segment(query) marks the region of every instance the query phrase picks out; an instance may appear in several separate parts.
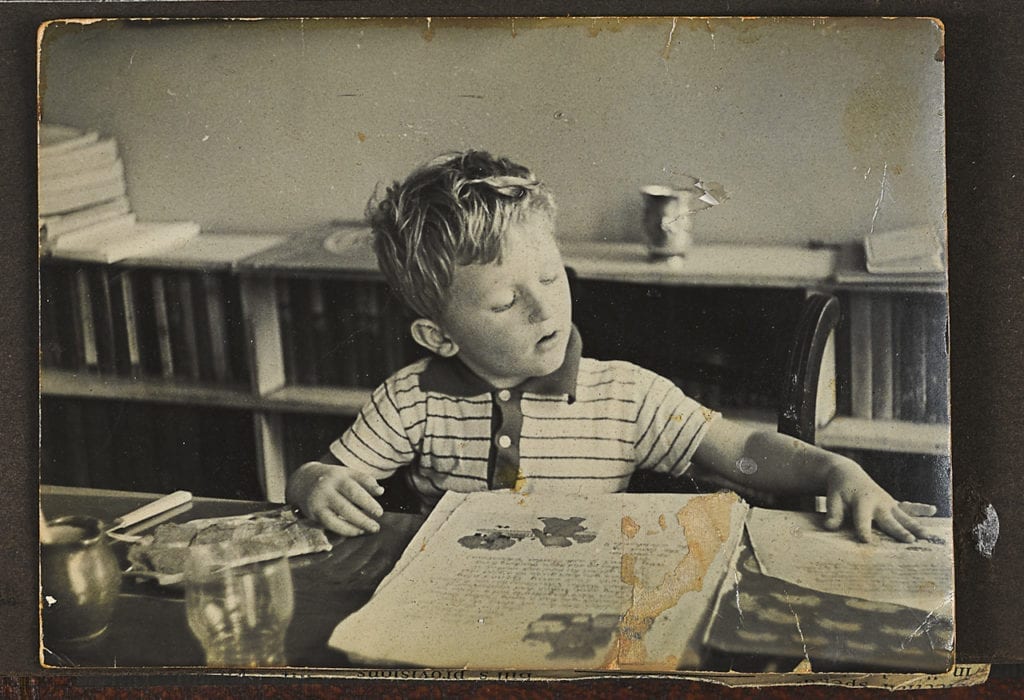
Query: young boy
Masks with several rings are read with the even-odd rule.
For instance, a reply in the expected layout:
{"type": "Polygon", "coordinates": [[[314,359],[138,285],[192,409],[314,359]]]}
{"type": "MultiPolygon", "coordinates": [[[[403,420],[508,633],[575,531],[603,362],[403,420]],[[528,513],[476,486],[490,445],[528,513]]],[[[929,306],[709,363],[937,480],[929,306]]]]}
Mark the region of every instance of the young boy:
{"type": "Polygon", "coordinates": [[[827,494],[826,528],[835,529],[848,521],[862,541],[872,540],[872,524],[897,539],[910,542],[924,534],[912,516],[934,514],[933,506],[896,502],[853,461],[778,433],[754,431],[696,403],[668,380],[631,363],[598,361],[581,357],[581,341],[572,323],[568,281],[554,235],[555,204],[551,194],[525,167],[484,152],[472,151],[438,158],[392,186],[370,210],[376,256],[387,281],[417,317],[411,324],[412,337],[433,355],[396,372],[379,387],[350,428],[320,461],[303,464],[288,481],[288,501],[325,526],[345,536],[377,531],[382,489],[377,483],[400,469],[428,508],[447,490],[472,491],[507,488],[525,492],[602,493],[624,491],[635,469],[649,469],[680,476],[693,464],[706,474],[755,492],[827,494]]]}

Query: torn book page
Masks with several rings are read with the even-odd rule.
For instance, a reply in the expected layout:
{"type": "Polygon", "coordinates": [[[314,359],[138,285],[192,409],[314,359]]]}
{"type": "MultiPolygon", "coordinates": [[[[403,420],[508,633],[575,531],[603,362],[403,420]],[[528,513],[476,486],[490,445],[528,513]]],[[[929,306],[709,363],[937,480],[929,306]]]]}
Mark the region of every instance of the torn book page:
{"type": "Polygon", "coordinates": [[[482,669],[596,669],[650,671],[699,666],[699,644],[712,602],[739,538],[747,506],[734,494],[689,495],[617,494],[578,497],[491,492],[466,495],[447,494],[368,604],[338,625],[328,643],[354,660],[397,665],[482,669]]]}

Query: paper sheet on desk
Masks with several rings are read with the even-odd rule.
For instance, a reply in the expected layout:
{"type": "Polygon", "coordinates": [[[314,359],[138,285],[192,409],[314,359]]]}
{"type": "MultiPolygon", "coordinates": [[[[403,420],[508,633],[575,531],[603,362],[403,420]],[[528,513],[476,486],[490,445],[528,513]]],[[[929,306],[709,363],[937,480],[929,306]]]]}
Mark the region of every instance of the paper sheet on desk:
{"type": "Polygon", "coordinates": [[[615,494],[585,496],[492,493],[446,495],[368,604],[337,626],[328,644],[359,660],[440,667],[495,669],[676,669],[689,645],[702,636],[704,622],[739,535],[746,507],[734,494],[693,495],[615,494]]]}
{"type": "Polygon", "coordinates": [[[901,605],[940,614],[947,605],[951,614],[953,588],[952,523],[950,518],[929,518],[920,520],[934,541],[920,540],[911,544],[900,543],[881,534],[873,545],[857,542],[851,531],[829,532],[820,527],[823,515],[756,508],[749,512],[747,527],[754,553],[764,573],[807,588],[845,596],[901,605]]]}

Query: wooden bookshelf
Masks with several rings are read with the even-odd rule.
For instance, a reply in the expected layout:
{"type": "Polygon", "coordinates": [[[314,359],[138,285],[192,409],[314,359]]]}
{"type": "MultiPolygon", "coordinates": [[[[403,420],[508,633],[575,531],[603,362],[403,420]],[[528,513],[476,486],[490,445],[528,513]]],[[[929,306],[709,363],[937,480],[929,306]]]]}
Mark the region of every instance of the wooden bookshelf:
{"type": "MultiPolygon", "coordinates": [[[[132,364],[108,356],[111,347],[123,355],[124,341],[80,332],[105,320],[104,294],[86,304],[76,295],[93,282],[71,261],[46,260],[42,262],[54,299],[43,307],[41,396],[50,399],[122,401],[237,410],[251,413],[260,483],[268,500],[282,501],[287,475],[296,465],[287,463],[285,415],[354,417],[365,403],[380,375],[408,358],[394,339],[403,326],[383,296],[365,297],[381,281],[365,228],[351,223],[288,236],[236,233],[203,235],[169,255],[136,258],[105,266],[101,279],[118,279],[121,273],[130,273],[131,293],[116,288],[113,299],[139,299],[140,308],[127,316],[138,325],[132,364]],[[324,323],[324,313],[338,314],[340,304],[389,319],[367,343],[324,323]],[[323,349],[332,372],[301,377],[294,353],[299,333],[305,346],[323,349]],[[141,311],[169,303],[167,299],[195,300],[193,307],[147,321],[141,311]],[[181,338],[166,337],[187,320],[193,324],[181,338]],[[232,344],[229,356],[206,357],[224,343],[232,344]],[[169,362],[162,354],[183,352],[189,363],[169,362]],[[355,285],[359,293],[346,300],[345,284],[355,285]],[[353,357],[354,348],[369,346],[367,357],[353,357]],[[72,322],[61,324],[64,307],[72,322]]],[[[944,299],[945,276],[909,279],[881,277],[859,269],[857,255],[847,250],[779,246],[697,245],[680,261],[650,261],[640,243],[562,242],[564,258],[582,283],[647,286],[656,289],[784,290],[797,295],[816,290],[834,291],[865,308],[885,297],[944,299]]],[[[881,409],[869,379],[920,375],[901,371],[898,357],[891,364],[853,371],[844,391],[853,396],[854,410],[842,407],[819,416],[818,442],[828,448],[948,456],[949,448],[948,414],[934,413],[947,384],[931,388],[932,404],[922,404],[927,413],[907,419],[881,409]]],[[[870,316],[853,319],[854,338],[848,324],[843,341],[831,343],[825,359],[830,368],[851,355],[850,347],[878,351],[870,316]]],[[[725,407],[723,413],[757,427],[771,429],[776,422],[772,409],[761,405],[725,407]]],[[[835,406],[836,381],[828,372],[822,405],[835,406]]],[[[930,323],[928,333],[941,335],[945,323],[930,323]]],[[[124,312],[112,318],[114,325],[126,323],[124,312]]]]}

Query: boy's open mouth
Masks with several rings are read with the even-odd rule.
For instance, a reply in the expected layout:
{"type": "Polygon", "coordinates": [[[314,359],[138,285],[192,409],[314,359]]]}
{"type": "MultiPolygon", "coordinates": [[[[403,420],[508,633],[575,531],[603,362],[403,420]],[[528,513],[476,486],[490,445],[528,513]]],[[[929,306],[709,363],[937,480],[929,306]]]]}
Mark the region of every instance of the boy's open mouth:
{"type": "Polygon", "coordinates": [[[556,330],[542,337],[537,343],[537,345],[546,345],[553,341],[558,335],[558,331],[556,330]]]}

